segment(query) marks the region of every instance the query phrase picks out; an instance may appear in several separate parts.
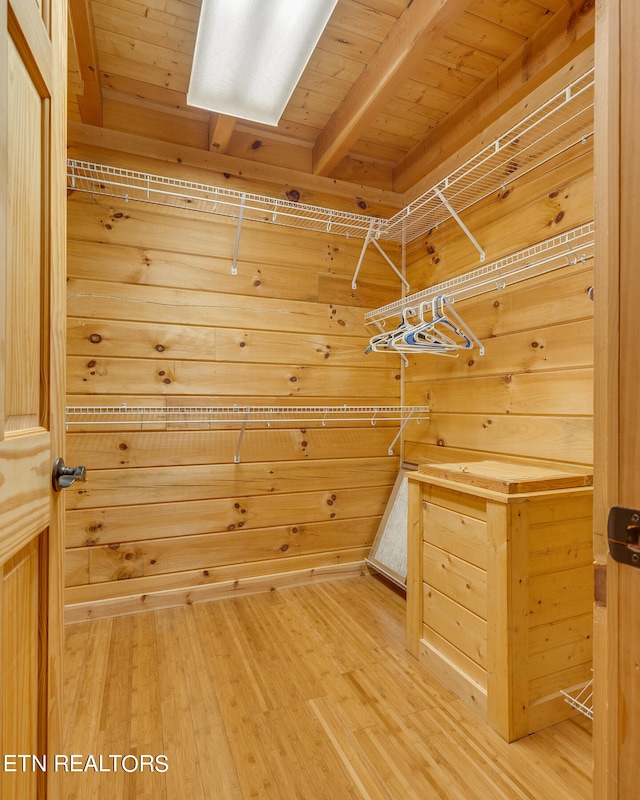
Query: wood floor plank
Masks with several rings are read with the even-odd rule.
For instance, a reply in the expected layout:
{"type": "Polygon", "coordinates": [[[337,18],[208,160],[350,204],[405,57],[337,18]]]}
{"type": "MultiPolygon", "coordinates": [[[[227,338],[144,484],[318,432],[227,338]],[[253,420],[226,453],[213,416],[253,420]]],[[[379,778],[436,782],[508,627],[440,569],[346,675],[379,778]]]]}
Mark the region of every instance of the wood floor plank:
{"type": "MultiPolygon", "coordinates": [[[[122,750],[122,743],[131,742],[131,726],[134,695],[133,690],[133,658],[135,649],[133,645],[133,634],[136,622],[133,616],[114,619],[112,629],[100,719],[100,735],[97,754],[133,755],[133,747],[122,750]]],[[[135,786],[135,773],[120,769],[104,776],[94,772],[85,773],[89,782],[85,796],[96,797],[105,800],[109,797],[132,797],[135,786]]]]}
{"type": "MultiPolygon", "coordinates": [[[[99,740],[102,702],[109,667],[111,635],[114,620],[109,619],[78,625],[78,631],[69,628],[66,642],[65,661],[65,702],[66,714],[64,754],[98,753],[97,744],[99,740]],[[67,659],[69,641],[79,632],[85,639],[85,646],[83,650],[84,661],[75,664],[67,659]],[[71,686],[71,680],[75,680],[75,692],[71,686]],[[75,667],[75,672],[70,672],[70,668],[75,667]]],[[[64,775],[64,788],[66,800],[81,800],[85,797],[94,796],[86,793],[87,786],[92,780],[92,773],[70,773],[64,775]]]]}
{"type": "Polygon", "coordinates": [[[83,666],[87,660],[88,638],[85,625],[78,625],[67,629],[65,640],[65,657],[64,688],[63,693],[65,709],[65,722],[68,723],[72,717],[72,710],[77,702],[82,686],[80,676],[83,666]]]}
{"type": "Polygon", "coordinates": [[[337,712],[330,698],[324,697],[309,701],[310,705],[317,717],[329,741],[339,756],[345,769],[347,770],[364,800],[389,800],[394,797],[379,779],[376,767],[358,745],[354,735],[337,712]]]}
{"type": "Polygon", "coordinates": [[[196,753],[202,774],[203,798],[233,800],[242,800],[243,796],[234,763],[223,718],[216,694],[215,675],[211,668],[211,663],[207,656],[206,639],[193,614],[182,612],[179,633],[180,647],[188,663],[192,668],[188,670],[187,692],[194,731],[196,753]],[[215,763],[215,769],[207,768],[215,763]]]}
{"type": "Polygon", "coordinates": [[[321,725],[307,703],[297,704],[266,712],[265,719],[269,728],[272,747],[270,754],[272,768],[286,798],[313,798],[317,800],[334,800],[338,797],[347,796],[354,786],[347,771],[335,753],[327,747],[321,725]]]}
{"type": "Polygon", "coordinates": [[[270,752],[271,732],[264,712],[250,713],[244,708],[242,686],[238,684],[227,684],[227,691],[221,699],[221,705],[225,717],[227,734],[242,792],[243,798],[269,798],[269,800],[288,800],[285,789],[277,779],[277,772],[270,752]]]}
{"type": "Polygon", "coordinates": [[[193,722],[189,682],[193,677],[194,668],[189,669],[179,639],[183,608],[174,608],[156,617],[158,664],[158,684],[162,702],[161,706],[164,746],[170,765],[166,775],[168,797],[179,797],[208,798],[204,790],[203,778],[207,771],[207,764],[199,764],[193,722]]]}
{"type": "Polygon", "coordinates": [[[141,614],[134,617],[132,675],[131,734],[131,744],[141,753],[162,753],[163,747],[162,725],[155,617],[151,614],[141,614]]]}
{"type": "Polygon", "coordinates": [[[168,772],[73,773],[65,782],[65,799],[174,800],[432,800],[584,800],[591,794],[591,722],[579,716],[508,745],[469,708],[404,650],[405,601],[400,591],[369,575],[335,582],[310,585],[69,626],[67,630],[65,752],[107,757],[109,753],[167,755],[168,772]]]}
{"type": "Polygon", "coordinates": [[[455,800],[468,800],[465,796],[459,793],[447,778],[436,759],[431,755],[430,740],[421,743],[422,747],[407,747],[406,737],[398,734],[398,730],[392,733],[379,725],[358,733],[358,740],[361,746],[375,764],[384,782],[392,791],[392,797],[404,797],[420,800],[425,797],[455,798],[455,800]]]}

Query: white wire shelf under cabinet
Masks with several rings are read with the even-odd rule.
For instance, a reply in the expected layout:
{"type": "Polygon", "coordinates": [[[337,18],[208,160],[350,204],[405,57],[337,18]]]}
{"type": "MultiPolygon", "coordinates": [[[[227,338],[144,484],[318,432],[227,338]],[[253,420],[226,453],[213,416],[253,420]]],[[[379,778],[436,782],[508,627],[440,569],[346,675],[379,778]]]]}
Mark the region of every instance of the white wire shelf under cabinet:
{"type": "Polygon", "coordinates": [[[572,707],[588,718],[593,720],[593,679],[591,679],[579,689],[573,690],[562,690],[561,693],[564,697],[565,701],[572,707]]]}

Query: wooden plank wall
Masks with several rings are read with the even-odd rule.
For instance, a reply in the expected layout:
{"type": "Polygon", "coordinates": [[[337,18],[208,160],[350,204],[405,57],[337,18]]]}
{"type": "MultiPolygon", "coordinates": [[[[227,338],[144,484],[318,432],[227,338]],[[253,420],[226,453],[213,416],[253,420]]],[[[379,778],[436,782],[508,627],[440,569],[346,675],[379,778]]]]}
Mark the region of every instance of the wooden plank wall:
{"type": "MultiPolygon", "coordinates": [[[[414,463],[492,458],[559,462],[584,467],[593,464],[593,303],[586,294],[593,283],[593,261],[588,261],[456,304],[456,310],[485,346],[484,357],[475,349],[452,358],[421,354],[412,358],[405,372],[405,402],[409,404],[429,403],[432,411],[430,423],[412,428],[405,444],[405,458],[414,463]]],[[[542,165],[463,214],[464,221],[485,250],[488,263],[593,219],[593,150],[590,138],[542,165]]],[[[479,267],[477,252],[455,223],[448,223],[413,242],[407,260],[412,292],[479,267]]]]}
{"type": "MultiPolygon", "coordinates": [[[[363,243],[340,237],[245,221],[242,231],[237,276],[230,273],[237,224],[232,219],[75,193],[69,199],[68,304],[68,405],[224,406],[237,405],[384,405],[400,403],[401,375],[397,357],[365,358],[364,310],[379,305],[398,292],[398,281],[371,247],[356,293],[350,283],[363,243]]],[[[81,615],[97,614],[97,604],[119,599],[121,611],[136,607],[150,593],[183,590],[180,600],[189,602],[189,590],[224,581],[238,582],[263,576],[360,562],[368,552],[399,467],[399,458],[387,454],[398,426],[364,423],[250,426],[243,437],[240,464],[233,464],[239,428],[221,425],[191,431],[160,424],[151,429],[122,426],[74,428],[68,434],[67,463],[87,465],[87,482],[67,489],[66,603],[85,604],[81,615]]],[[[399,264],[401,255],[388,249],[399,264]]]]}
{"type": "MultiPolygon", "coordinates": [[[[432,406],[431,420],[406,428],[404,458],[414,462],[498,458],[553,461],[588,468],[592,463],[593,305],[586,292],[593,282],[591,261],[456,305],[458,312],[485,344],[485,356],[475,351],[455,359],[427,355],[412,357],[402,379],[397,358],[377,353],[363,356],[368,334],[362,324],[364,311],[396,298],[400,290],[389,269],[373,248],[368,253],[356,293],[349,286],[362,244],[338,237],[246,222],[241,236],[238,276],[230,275],[236,222],[183,211],[74,194],[69,201],[68,385],[69,405],[315,405],[400,403],[432,406]]],[[[277,426],[247,431],[241,449],[242,464],[233,464],[238,429],[184,430],[92,429],[69,432],[67,462],[87,465],[90,480],[67,491],[67,604],[88,604],[284,573],[360,562],[368,550],[398,469],[398,458],[386,455],[395,430],[367,424],[335,426],[277,426]]],[[[465,221],[492,260],[593,219],[592,145],[590,139],[559,155],[464,214],[465,221]]],[[[407,255],[412,292],[479,266],[476,252],[455,223],[449,223],[410,244],[407,255]]],[[[140,159],[119,153],[114,164],[139,169],[140,159]]],[[[397,264],[401,256],[387,246],[397,264]]]]}

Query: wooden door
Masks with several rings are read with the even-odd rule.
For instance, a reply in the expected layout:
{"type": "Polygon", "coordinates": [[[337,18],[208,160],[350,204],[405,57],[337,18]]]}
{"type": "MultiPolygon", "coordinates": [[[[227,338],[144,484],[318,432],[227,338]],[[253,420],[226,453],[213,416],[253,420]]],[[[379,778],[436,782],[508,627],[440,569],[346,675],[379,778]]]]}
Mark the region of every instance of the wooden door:
{"type": "Polygon", "coordinates": [[[64,137],[66,4],[60,0],[0,0],[0,679],[1,797],[5,800],[59,797],[58,774],[51,769],[42,771],[31,758],[61,752],[62,568],[62,505],[51,484],[52,461],[63,452],[64,341],[65,141],[64,137]],[[29,760],[12,758],[27,755],[29,760]]]}
{"type": "Polygon", "coordinates": [[[607,517],[612,505],[640,510],[640,402],[638,396],[640,361],[640,153],[637,145],[640,127],[640,104],[637,99],[640,83],[640,4],[635,0],[599,0],[596,37],[596,223],[597,235],[596,268],[596,350],[595,354],[596,396],[595,530],[596,590],[594,658],[595,699],[594,714],[594,797],[598,800],[635,800],[638,796],[637,764],[640,750],[640,568],[615,562],[607,553],[607,517]]]}

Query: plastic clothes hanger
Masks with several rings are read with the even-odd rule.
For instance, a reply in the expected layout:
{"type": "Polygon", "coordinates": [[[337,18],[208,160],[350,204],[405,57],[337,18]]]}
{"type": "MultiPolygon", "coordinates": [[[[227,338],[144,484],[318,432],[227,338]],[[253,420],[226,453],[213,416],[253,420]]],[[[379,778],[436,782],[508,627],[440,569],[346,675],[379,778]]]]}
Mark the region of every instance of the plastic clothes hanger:
{"type": "Polygon", "coordinates": [[[418,309],[408,308],[403,309],[400,322],[396,328],[391,331],[382,331],[372,337],[365,352],[378,351],[395,351],[402,355],[406,363],[405,353],[418,352],[425,352],[457,358],[458,351],[472,349],[474,344],[478,346],[480,355],[484,355],[484,347],[474,334],[467,328],[460,317],[452,308],[452,302],[443,295],[437,295],[432,301],[421,303],[418,309]],[[430,317],[426,318],[427,309],[430,309],[430,317]]]}
{"type": "Polygon", "coordinates": [[[387,351],[392,348],[391,343],[392,339],[399,335],[406,330],[410,330],[415,326],[409,322],[409,316],[415,316],[415,312],[412,308],[407,308],[402,311],[401,321],[397,327],[391,331],[383,331],[371,337],[369,345],[364,352],[367,353],[374,351],[387,351]]]}
{"type": "Polygon", "coordinates": [[[434,310],[436,306],[432,303],[422,303],[419,308],[418,316],[419,322],[410,329],[393,335],[393,344],[396,349],[414,349],[423,350],[437,354],[454,356],[458,354],[453,352],[459,348],[456,342],[441,330],[437,330],[434,323],[436,318],[434,310]],[[425,319],[425,310],[429,306],[432,310],[430,319],[425,319]]]}
{"type": "Polygon", "coordinates": [[[402,352],[416,349],[427,344],[426,338],[422,343],[415,342],[410,345],[406,344],[405,339],[413,335],[414,332],[422,328],[424,324],[424,318],[416,314],[415,310],[411,308],[407,308],[402,311],[402,316],[401,321],[397,327],[390,331],[382,331],[371,338],[369,346],[365,352],[378,351],[391,351],[402,352]],[[412,321],[417,316],[418,316],[418,323],[412,321]]]}
{"type": "Polygon", "coordinates": [[[433,322],[432,318],[425,320],[425,307],[431,308],[432,303],[420,305],[417,311],[411,308],[403,309],[402,318],[398,326],[392,331],[382,331],[371,338],[369,346],[365,352],[378,351],[395,351],[402,355],[407,352],[424,351],[445,355],[456,356],[457,344],[449,337],[440,332],[436,334],[430,332],[433,322]],[[417,322],[411,322],[413,318],[417,318],[417,322]]]}
{"type": "Polygon", "coordinates": [[[448,301],[445,296],[441,296],[435,300],[440,300],[439,313],[439,320],[446,324],[450,328],[464,341],[464,345],[460,346],[460,349],[472,349],[474,344],[478,347],[480,355],[484,355],[484,347],[480,341],[465,324],[453,307],[453,301],[448,301]],[[444,310],[445,304],[447,308],[446,313],[444,310]],[[456,324],[449,318],[452,317],[456,324]]]}

